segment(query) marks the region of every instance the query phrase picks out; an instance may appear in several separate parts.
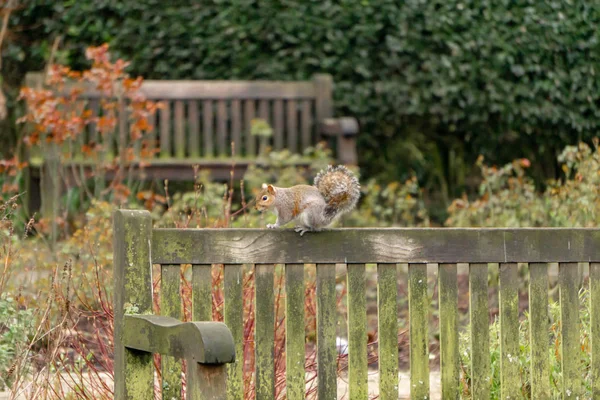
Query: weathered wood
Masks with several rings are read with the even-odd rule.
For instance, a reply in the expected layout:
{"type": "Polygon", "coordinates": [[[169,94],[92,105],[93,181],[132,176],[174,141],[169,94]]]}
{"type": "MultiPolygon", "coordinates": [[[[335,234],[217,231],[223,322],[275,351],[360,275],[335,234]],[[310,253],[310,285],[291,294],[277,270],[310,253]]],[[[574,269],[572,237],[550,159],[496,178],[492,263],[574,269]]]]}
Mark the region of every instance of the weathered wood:
{"type": "Polygon", "coordinates": [[[530,274],[529,295],[530,331],[531,355],[531,392],[532,398],[538,399],[550,398],[549,363],[548,353],[549,349],[548,299],[548,265],[545,263],[529,263],[529,270],[530,274]]]}
{"type": "Polygon", "coordinates": [[[591,330],[591,368],[592,390],[593,399],[600,398],[600,263],[590,263],[589,270],[590,295],[591,317],[590,332],[591,330]]]}
{"type": "Polygon", "coordinates": [[[284,146],[284,121],[283,100],[279,99],[274,101],[273,107],[274,119],[274,125],[273,129],[274,135],[274,146],[276,150],[281,150],[284,146]]]}
{"type": "MultiPolygon", "coordinates": [[[[180,265],[161,265],[161,297],[160,301],[161,315],[172,317],[179,320],[181,319],[180,271],[180,265]]],[[[169,356],[164,355],[161,360],[162,382],[162,399],[181,398],[182,386],[182,382],[181,378],[182,372],[182,365],[180,361],[176,360],[169,356]]]]}
{"type": "Polygon", "coordinates": [[[233,337],[225,324],[220,322],[182,322],[172,317],[152,315],[131,315],[125,314],[123,321],[123,329],[122,338],[124,346],[128,348],[150,353],[156,353],[182,359],[192,360],[197,363],[220,365],[226,363],[231,363],[235,361],[237,352],[234,348],[233,337]]]}
{"type": "Polygon", "coordinates": [[[378,360],[379,368],[379,390],[381,399],[397,399],[399,386],[398,379],[398,323],[397,286],[397,264],[377,264],[378,328],[379,356],[378,360]]]}
{"type": "Polygon", "coordinates": [[[200,128],[199,123],[198,102],[195,100],[190,100],[188,103],[188,113],[189,135],[188,139],[189,147],[189,153],[190,157],[200,157],[200,128]]]}
{"type": "Polygon", "coordinates": [[[348,339],[349,344],[348,353],[349,357],[348,364],[349,396],[351,400],[368,398],[367,384],[368,380],[367,343],[366,282],[366,271],[365,264],[347,264],[347,287],[348,293],[347,297],[348,307],[348,339]]]}
{"type": "Polygon", "coordinates": [[[490,396],[490,368],[489,335],[488,282],[488,265],[484,263],[475,263],[469,265],[470,320],[471,348],[471,393],[473,399],[488,399],[490,396]]]}
{"type": "Polygon", "coordinates": [[[305,294],[304,287],[304,264],[288,264],[285,266],[286,316],[286,396],[288,400],[303,400],[305,397],[305,372],[304,368],[305,356],[305,347],[304,298],[305,294]]]}
{"type": "Polygon", "coordinates": [[[243,154],[242,135],[242,117],[240,99],[233,99],[231,102],[231,139],[234,143],[235,153],[233,156],[240,156],[243,154]]]}
{"type": "Polygon", "coordinates": [[[409,292],[409,310],[410,326],[409,330],[410,350],[410,392],[411,398],[418,399],[429,398],[429,358],[428,335],[428,316],[429,304],[427,292],[427,265],[411,263],[409,266],[408,288],[409,292]]]}
{"type": "Polygon", "coordinates": [[[297,151],[298,135],[297,112],[297,104],[295,100],[288,100],[286,107],[286,139],[287,147],[290,151],[295,152],[297,151]]]}
{"type": "MultiPolygon", "coordinates": [[[[227,100],[233,98],[268,99],[297,99],[315,97],[315,88],[311,82],[301,81],[292,82],[264,81],[202,81],[170,80],[166,81],[146,80],[142,83],[141,92],[149,99],[202,99],[227,100]]],[[[94,97],[94,92],[85,93],[85,97],[94,97]]]]}
{"type": "Polygon", "coordinates": [[[335,264],[317,264],[316,281],[317,311],[317,363],[318,385],[318,399],[335,399],[337,396],[337,379],[336,324],[336,297],[335,264]]]}
{"type": "Polygon", "coordinates": [[[583,398],[583,389],[581,375],[579,336],[579,301],[578,292],[579,288],[578,281],[578,267],[577,263],[559,263],[559,270],[561,330],[562,386],[563,398],[583,398]]]}
{"type": "Polygon", "coordinates": [[[145,211],[116,210],[113,217],[114,225],[113,235],[114,263],[114,380],[114,394],[116,400],[153,398],[153,372],[152,353],[139,351],[126,348],[126,343],[122,339],[127,330],[124,324],[124,314],[152,313],[152,290],[150,252],[150,241],[152,233],[152,220],[149,212],[145,211]]]}
{"type": "Polygon", "coordinates": [[[193,360],[188,360],[187,364],[186,397],[187,400],[223,400],[227,399],[226,384],[226,369],[225,365],[206,365],[193,362],[193,360]]]}
{"type": "Polygon", "coordinates": [[[212,321],[212,285],[211,264],[198,264],[192,266],[192,319],[195,321],[212,321]]]}
{"type": "Polygon", "coordinates": [[[170,157],[172,149],[171,138],[171,102],[164,102],[165,107],[160,109],[160,156],[164,158],[170,157]]]}
{"type": "Polygon", "coordinates": [[[459,399],[459,376],[460,372],[459,368],[458,333],[458,299],[457,276],[457,264],[440,264],[438,272],[439,302],[440,346],[440,361],[442,396],[445,399],[459,399]]]}
{"type": "Polygon", "coordinates": [[[243,309],[242,284],[243,282],[242,265],[224,264],[224,322],[229,327],[234,341],[235,349],[235,353],[239,355],[235,363],[227,365],[227,391],[228,399],[236,399],[241,400],[243,397],[243,339],[243,309]]]}
{"type": "Polygon", "coordinates": [[[229,147],[227,141],[228,137],[227,126],[227,111],[226,104],[225,100],[219,100],[217,103],[217,133],[218,153],[220,156],[224,156],[228,154],[229,147]]]}
{"type": "Polygon", "coordinates": [[[256,264],[255,269],[255,332],[256,398],[258,400],[263,399],[270,400],[275,398],[274,340],[274,279],[273,275],[274,269],[274,265],[270,264],[256,264]]]}
{"type": "Polygon", "coordinates": [[[203,103],[203,111],[202,109],[203,117],[202,131],[203,133],[203,154],[205,158],[209,158],[213,156],[214,147],[213,136],[213,122],[214,118],[213,111],[213,105],[211,100],[204,100],[203,103]]]}
{"type": "Polygon", "coordinates": [[[175,135],[174,139],[175,151],[175,156],[178,158],[185,158],[186,154],[185,147],[186,146],[185,141],[184,118],[184,103],[180,100],[176,100],[174,106],[174,131],[175,135]]]}
{"type": "Polygon", "coordinates": [[[500,351],[501,355],[500,362],[501,398],[505,399],[508,398],[513,399],[518,397],[521,389],[521,383],[519,377],[519,366],[518,359],[519,355],[518,330],[518,269],[516,263],[500,263],[499,285],[500,327],[500,351]]]}
{"type": "Polygon", "coordinates": [[[251,133],[252,121],[255,117],[255,104],[254,100],[246,100],[244,103],[244,128],[246,141],[245,146],[245,154],[251,157],[256,155],[256,138],[251,133]]]}
{"type": "Polygon", "coordinates": [[[316,104],[315,103],[316,113],[316,117],[318,121],[328,118],[333,117],[333,103],[332,99],[333,85],[333,80],[330,74],[315,74],[313,77],[313,82],[315,90],[316,104]]]}
{"type": "Polygon", "coordinates": [[[309,233],[301,237],[292,230],[240,229],[191,229],[180,231],[169,229],[156,229],[153,236],[152,255],[155,263],[347,263],[399,263],[403,262],[432,263],[519,261],[526,259],[532,262],[600,260],[600,230],[580,228],[574,229],[550,228],[485,229],[463,228],[426,229],[404,228],[364,228],[360,229],[334,229],[316,233],[309,233]]]}
{"type": "Polygon", "coordinates": [[[312,113],[311,106],[311,100],[302,100],[301,105],[301,145],[303,150],[310,146],[313,142],[311,129],[312,125],[311,118],[312,113]]]}

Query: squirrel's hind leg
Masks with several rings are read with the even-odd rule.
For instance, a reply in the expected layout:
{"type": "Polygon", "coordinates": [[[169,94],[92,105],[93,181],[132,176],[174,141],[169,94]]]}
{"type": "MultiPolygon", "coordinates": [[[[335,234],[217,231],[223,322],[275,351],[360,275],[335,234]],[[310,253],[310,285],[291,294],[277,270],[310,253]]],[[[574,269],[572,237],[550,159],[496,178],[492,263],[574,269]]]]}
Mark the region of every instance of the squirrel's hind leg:
{"type": "Polygon", "coordinates": [[[309,232],[313,231],[313,229],[309,227],[301,225],[299,225],[294,228],[295,232],[299,232],[301,237],[305,232],[309,232]]]}

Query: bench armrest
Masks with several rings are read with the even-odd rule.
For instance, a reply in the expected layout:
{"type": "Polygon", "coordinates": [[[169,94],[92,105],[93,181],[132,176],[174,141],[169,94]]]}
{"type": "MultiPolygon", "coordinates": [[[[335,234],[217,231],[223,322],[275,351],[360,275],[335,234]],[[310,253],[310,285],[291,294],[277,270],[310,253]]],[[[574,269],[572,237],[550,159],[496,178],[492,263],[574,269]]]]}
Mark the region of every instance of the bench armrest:
{"type": "Polygon", "coordinates": [[[321,136],[328,137],[337,137],[337,157],[340,163],[351,165],[356,165],[358,161],[357,157],[356,138],[359,132],[359,125],[357,119],[352,117],[342,117],[340,118],[327,118],[321,121],[319,125],[319,131],[321,136]]]}
{"type": "Polygon", "coordinates": [[[152,315],[123,315],[122,343],[125,347],[142,351],[172,356],[176,358],[189,360],[202,364],[210,364],[217,365],[235,362],[235,348],[233,338],[229,328],[222,322],[183,322],[171,317],[152,315]]]}

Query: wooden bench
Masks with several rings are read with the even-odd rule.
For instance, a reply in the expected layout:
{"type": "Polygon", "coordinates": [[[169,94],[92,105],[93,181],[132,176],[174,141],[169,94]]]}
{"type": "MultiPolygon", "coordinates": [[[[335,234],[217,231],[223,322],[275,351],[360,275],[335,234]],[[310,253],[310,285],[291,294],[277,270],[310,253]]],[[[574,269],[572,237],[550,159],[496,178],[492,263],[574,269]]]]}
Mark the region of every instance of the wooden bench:
{"type": "MultiPolygon", "coordinates": [[[[152,351],[177,356],[182,354],[171,350],[159,333],[161,317],[151,317],[151,264],[161,264],[162,311],[164,315],[179,318],[180,264],[192,264],[192,314],[195,321],[209,321],[212,315],[211,265],[224,264],[224,321],[228,329],[215,325],[226,339],[217,343],[199,338],[213,335],[208,325],[197,325],[197,351],[190,338],[186,343],[188,354],[221,354],[216,359],[196,358],[198,362],[219,361],[219,365],[197,367],[217,384],[191,386],[192,391],[209,393],[208,398],[242,398],[243,298],[244,267],[255,275],[255,374],[257,399],[274,399],[274,272],[276,264],[284,264],[285,294],[286,397],[291,400],[304,398],[306,390],[304,288],[306,264],[316,264],[316,333],[318,385],[318,399],[336,399],[337,375],[336,327],[337,323],[336,264],[345,263],[346,276],[349,350],[348,379],[351,398],[367,398],[367,347],[366,264],[377,264],[378,365],[380,399],[397,399],[399,395],[398,354],[399,269],[407,267],[411,399],[430,398],[429,333],[431,305],[427,292],[428,262],[436,269],[439,307],[441,382],[443,398],[458,398],[460,373],[457,263],[468,263],[470,328],[463,331],[470,336],[472,399],[490,398],[491,376],[488,287],[488,271],[496,271],[499,277],[500,371],[501,398],[520,398],[520,364],[512,361],[519,353],[519,263],[528,263],[531,361],[530,390],[534,399],[550,398],[548,286],[548,263],[558,263],[561,317],[562,382],[558,382],[564,398],[584,398],[580,357],[579,315],[580,261],[589,264],[591,315],[591,363],[589,374],[596,396],[600,395],[600,229],[337,229],[300,237],[290,230],[279,231],[256,229],[152,229],[150,215],[140,211],[117,211],[115,218],[115,349],[119,362],[115,362],[116,398],[123,399],[124,386],[130,399],[152,399],[152,351]]],[[[163,374],[163,387],[181,388],[181,379],[171,360],[167,358],[167,365],[175,374],[163,374]]],[[[204,376],[190,380],[193,384],[210,380],[204,376]]]]}
{"type": "MultiPolygon", "coordinates": [[[[140,91],[150,100],[163,102],[165,108],[158,111],[151,123],[153,128],[148,139],[155,143],[157,152],[153,157],[144,159],[143,174],[135,174],[145,179],[194,180],[194,165],[210,171],[212,178],[227,181],[233,168],[235,179],[240,179],[250,163],[256,162],[259,154],[259,138],[251,134],[252,119],[259,118],[268,122],[272,128],[272,136],[266,142],[275,150],[287,149],[298,154],[321,141],[327,141],[338,163],[353,165],[357,163],[356,137],[359,128],[357,120],[351,117],[333,118],[333,80],[329,74],[317,74],[309,81],[201,81],[183,80],[175,81],[145,80],[140,91]],[[235,151],[232,155],[232,141],[235,151]]],[[[48,158],[53,151],[39,149],[28,156],[33,182],[29,185],[35,210],[39,206],[37,197],[42,197],[42,202],[51,203],[56,196],[57,164],[48,158]]],[[[134,147],[128,137],[127,113],[120,113],[117,134],[103,136],[96,133],[93,126],[75,144],[74,149],[89,141],[102,143],[109,155],[118,156],[123,148],[134,147]]],[[[87,103],[87,108],[97,115],[100,108],[100,93],[94,90],[86,90],[79,97],[87,103]]],[[[83,154],[75,154],[68,164],[78,166],[74,170],[91,169],[91,158],[83,154]]],[[[43,74],[30,72],[26,77],[26,85],[35,88],[43,87],[43,74]]],[[[300,158],[301,166],[309,162],[300,158]]],[[[110,170],[104,178],[112,178],[110,170]]],[[[52,205],[46,205],[43,209],[52,209],[52,205]]]]}

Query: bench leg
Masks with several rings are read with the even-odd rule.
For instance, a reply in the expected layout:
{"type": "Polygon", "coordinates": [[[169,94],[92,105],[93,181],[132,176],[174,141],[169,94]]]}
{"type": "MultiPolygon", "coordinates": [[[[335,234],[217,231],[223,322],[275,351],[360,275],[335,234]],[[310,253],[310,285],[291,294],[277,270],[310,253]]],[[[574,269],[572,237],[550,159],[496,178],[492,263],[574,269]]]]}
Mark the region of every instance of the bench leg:
{"type": "Polygon", "coordinates": [[[192,360],[187,360],[186,388],[186,396],[187,400],[225,400],[227,396],[226,383],[226,370],[225,365],[206,365],[197,363],[192,360]]]}

